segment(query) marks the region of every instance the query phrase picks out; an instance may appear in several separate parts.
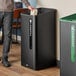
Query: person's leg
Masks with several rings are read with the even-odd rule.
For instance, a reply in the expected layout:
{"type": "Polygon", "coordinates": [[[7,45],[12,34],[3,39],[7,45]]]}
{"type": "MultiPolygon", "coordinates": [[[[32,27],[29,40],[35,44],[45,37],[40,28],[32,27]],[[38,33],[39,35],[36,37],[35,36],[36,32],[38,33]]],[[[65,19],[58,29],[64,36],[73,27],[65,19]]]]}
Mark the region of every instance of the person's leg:
{"type": "Polygon", "coordinates": [[[4,39],[3,46],[3,50],[2,63],[5,65],[3,66],[9,67],[10,65],[10,63],[8,61],[8,54],[10,50],[11,37],[12,33],[12,23],[13,17],[13,13],[9,12],[6,13],[5,11],[4,16],[3,23],[4,27],[3,25],[4,31],[4,39]]]}

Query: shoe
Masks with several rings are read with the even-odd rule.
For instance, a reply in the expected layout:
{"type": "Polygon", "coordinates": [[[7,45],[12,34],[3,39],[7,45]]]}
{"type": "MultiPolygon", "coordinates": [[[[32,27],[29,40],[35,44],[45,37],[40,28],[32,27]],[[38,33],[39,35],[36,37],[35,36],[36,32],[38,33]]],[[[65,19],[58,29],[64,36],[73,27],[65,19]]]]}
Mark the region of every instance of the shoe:
{"type": "Polygon", "coordinates": [[[11,65],[9,62],[7,57],[6,57],[2,59],[2,64],[6,67],[10,67],[11,65]]]}

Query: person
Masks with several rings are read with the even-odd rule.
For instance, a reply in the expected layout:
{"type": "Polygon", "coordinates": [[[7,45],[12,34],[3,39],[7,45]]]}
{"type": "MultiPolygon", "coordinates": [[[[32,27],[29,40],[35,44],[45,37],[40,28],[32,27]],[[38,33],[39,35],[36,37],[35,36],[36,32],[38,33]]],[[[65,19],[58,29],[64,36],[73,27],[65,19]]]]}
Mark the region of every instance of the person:
{"type": "MultiPolygon", "coordinates": [[[[4,33],[3,48],[2,59],[2,64],[6,67],[10,67],[11,65],[9,61],[8,60],[8,54],[10,50],[10,46],[12,33],[11,28],[12,30],[12,24],[13,16],[14,4],[14,0],[0,0],[0,23],[4,24],[3,25],[4,33]]],[[[34,9],[30,4],[28,1],[29,0],[21,0],[24,4],[25,2],[25,6],[26,5],[28,9],[32,11],[34,9]]]]}

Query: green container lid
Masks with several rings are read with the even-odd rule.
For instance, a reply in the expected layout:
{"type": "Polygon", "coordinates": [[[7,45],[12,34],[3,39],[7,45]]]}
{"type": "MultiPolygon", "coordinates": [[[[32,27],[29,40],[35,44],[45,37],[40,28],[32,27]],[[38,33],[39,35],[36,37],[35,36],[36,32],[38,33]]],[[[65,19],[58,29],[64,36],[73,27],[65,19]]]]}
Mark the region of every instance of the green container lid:
{"type": "Polygon", "coordinates": [[[62,18],[60,18],[60,21],[64,21],[71,22],[76,22],[76,13],[62,18]]]}

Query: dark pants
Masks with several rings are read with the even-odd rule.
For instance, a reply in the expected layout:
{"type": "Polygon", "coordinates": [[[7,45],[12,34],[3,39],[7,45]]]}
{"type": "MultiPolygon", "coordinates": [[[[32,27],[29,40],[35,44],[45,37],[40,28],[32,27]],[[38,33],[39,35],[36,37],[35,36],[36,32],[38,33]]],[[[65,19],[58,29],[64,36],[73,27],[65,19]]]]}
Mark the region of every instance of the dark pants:
{"type": "Polygon", "coordinates": [[[8,53],[10,50],[10,46],[12,33],[12,27],[13,13],[11,12],[0,12],[0,23],[2,24],[3,28],[4,32],[3,30],[4,34],[2,35],[4,35],[3,46],[3,56],[1,57],[5,58],[3,57],[8,57],[8,53]]]}

